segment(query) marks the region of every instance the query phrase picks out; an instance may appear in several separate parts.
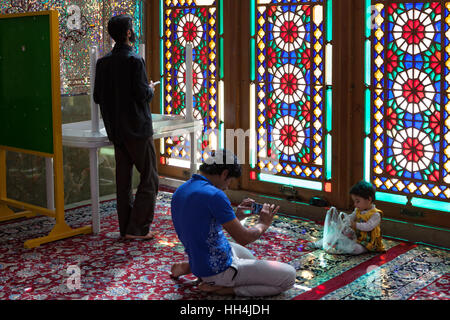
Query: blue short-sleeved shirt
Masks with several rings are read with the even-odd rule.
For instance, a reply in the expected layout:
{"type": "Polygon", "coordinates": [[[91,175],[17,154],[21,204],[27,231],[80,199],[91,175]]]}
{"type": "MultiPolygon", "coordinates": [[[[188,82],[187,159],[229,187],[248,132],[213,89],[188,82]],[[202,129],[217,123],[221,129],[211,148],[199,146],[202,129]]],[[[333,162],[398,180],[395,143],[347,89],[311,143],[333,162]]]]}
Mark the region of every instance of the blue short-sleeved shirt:
{"type": "Polygon", "coordinates": [[[189,262],[192,273],[199,277],[208,277],[223,272],[231,265],[232,259],[232,254],[230,245],[224,234],[222,224],[230,221],[236,218],[234,211],[228,198],[223,191],[217,188],[207,179],[200,175],[194,174],[191,179],[178,188],[173,195],[171,203],[171,211],[173,223],[178,237],[182,243],[189,258],[189,262]]]}

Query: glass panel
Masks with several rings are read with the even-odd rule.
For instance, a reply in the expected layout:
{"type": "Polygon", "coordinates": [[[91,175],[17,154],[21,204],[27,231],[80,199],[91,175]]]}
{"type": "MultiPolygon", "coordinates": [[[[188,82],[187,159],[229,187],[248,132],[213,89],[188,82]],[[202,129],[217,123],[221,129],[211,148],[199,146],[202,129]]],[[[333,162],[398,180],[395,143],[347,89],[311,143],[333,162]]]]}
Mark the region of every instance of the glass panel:
{"type": "Polygon", "coordinates": [[[251,48],[252,65],[250,70],[256,72],[250,90],[255,90],[253,107],[250,111],[255,123],[249,126],[255,128],[255,141],[250,151],[256,150],[255,168],[260,172],[259,179],[264,181],[289,184],[317,190],[323,189],[323,182],[331,178],[331,163],[326,153],[331,151],[331,143],[326,145],[326,135],[330,134],[327,141],[331,142],[331,96],[331,71],[332,63],[331,26],[326,23],[331,11],[331,1],[251,1],[251,7],[255,6],[255,17],[249,17],[255,23],[255,36],[250,41],[255,44],[251,48]],[[268,175],[276,175],[278,179],[267,179],[268,175]]]}
{"type": "MultiPolygon", "coordinates": [[[[163,95],[163,114],[185,115],[186,99],[185,77],[186,67],[185,59],[187,42],[191,42],[193,47],[193,116],[197,119],[202,120],[204,125],[204,131],[200,141],[201,145],[197,160],[202,157],[206,149],[215,150],[221,141],[221,122],[220,115],[222,111],[219,105],[220,100],[219,93],[219,82],[223,73],[219,58],[221,54],[220,45],[222,37],[219,33],[221,11],[219,13],[219,1],[212,0],[208,1],[169,1],[165,1],[161,13],[163,32],[162,44],[163,50],[163,69],[161,75],[164,82],[163,95]]],[[[179,137],[170,137],[161,142],[161,156],[172,159],[167,162],[178,166],[185,166],[190,160],[190,138],[189,134],[179,137]]]]}
{"type": "MultiPolygon", "coordinates": [[[[370,179],[381,193],[403,195],[414,205],[440,210],[443,206],[438,206],[432,201],[421,201],[416,197],[448,201],[450,197],[450,118],[449,87],[450,17],[449,12],[450,4],[439,1],[402,2],[398,1],[367,1],[368,18],[372,22],[366,24],[372,41],[370,50],[366,50],[366,67],[371,73],[372,84],[368,101],[370,113],[365,122],[372,130],[367,133],[371,140],[370,152],[365,153],[370,165],[370,179]]],[[[384,201],[391,201],[390,197],[384,196],[384,201]]]]}

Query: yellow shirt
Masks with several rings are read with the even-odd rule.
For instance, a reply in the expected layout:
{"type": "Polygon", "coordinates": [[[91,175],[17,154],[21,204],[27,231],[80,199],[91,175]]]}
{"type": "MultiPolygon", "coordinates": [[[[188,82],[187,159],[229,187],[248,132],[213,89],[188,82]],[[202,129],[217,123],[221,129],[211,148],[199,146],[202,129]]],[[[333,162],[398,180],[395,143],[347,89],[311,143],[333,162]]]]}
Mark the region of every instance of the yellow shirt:
{"type": "MultiPolygon", "coordinates": [[[[382,241],[381,228],[379,223],[375,228],[370,231],[364,232],[366,231],[356,230],[357,236],[357,242],[363,246],[369,251],[383,252],[385,249],[382,241]]],[[[359,209],[355,209],[356,217],[356,223],[367,222],[371,218],[374,213],[378,212],[382,217],[382,211],[374,207],[373,208],[363,213],[361,213],[359,209]]]]}

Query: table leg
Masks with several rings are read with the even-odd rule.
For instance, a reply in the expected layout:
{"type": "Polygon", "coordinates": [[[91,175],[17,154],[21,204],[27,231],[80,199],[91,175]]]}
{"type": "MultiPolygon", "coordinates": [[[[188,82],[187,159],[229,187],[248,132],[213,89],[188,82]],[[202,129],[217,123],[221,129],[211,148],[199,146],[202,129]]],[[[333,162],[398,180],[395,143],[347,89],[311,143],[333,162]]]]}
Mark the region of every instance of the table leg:
{"type": "Polygon", "coordinates": [[[46,170],[46,175],[47,205],[47,209],[52,210],[56,209],[55,208],[54,195],[54,191],[53,162],[53,158],[49,158],[47,157],[45,158],[46,170]]]}
{"type": "Polygon", "coordinates": [[[196,133],[197,132],[193,131],[191,132],[190,133],[191,151],[190,160],[191,160],[190,165],[190,175],[192,178],[192,175],[196,173],[197,169],[196,159],[197,147],[196,133]]]}
{"type": "Polygon", "coordinates": [[[98,162],[98,148],[90,148],[89,151],[90,151],[89,155],[90,161],[90,182],[91,194],[92,216],[92,226],[93,234],[98,235],[100,232],[100,225],[99,202],[99,185],[98,162]]]}

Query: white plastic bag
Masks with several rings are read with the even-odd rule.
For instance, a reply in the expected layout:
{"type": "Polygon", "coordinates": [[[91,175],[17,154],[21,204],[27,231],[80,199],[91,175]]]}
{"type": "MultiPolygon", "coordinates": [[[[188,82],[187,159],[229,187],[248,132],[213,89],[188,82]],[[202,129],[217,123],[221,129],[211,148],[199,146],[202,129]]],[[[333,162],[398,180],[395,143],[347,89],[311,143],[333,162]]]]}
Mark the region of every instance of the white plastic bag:
{"type": "Polygon", "coordinates": [[[339,213],[335,207],[331,207],[328,211],[326,217],[324,225],[323,238],[322,242],[323,244],[323,248],[327,253],[336,254],[350,254],[354,251],[356,242],[356,235],[354,231],[351,227],[350,220],[348,215],[342,212],[339,213]]]}

